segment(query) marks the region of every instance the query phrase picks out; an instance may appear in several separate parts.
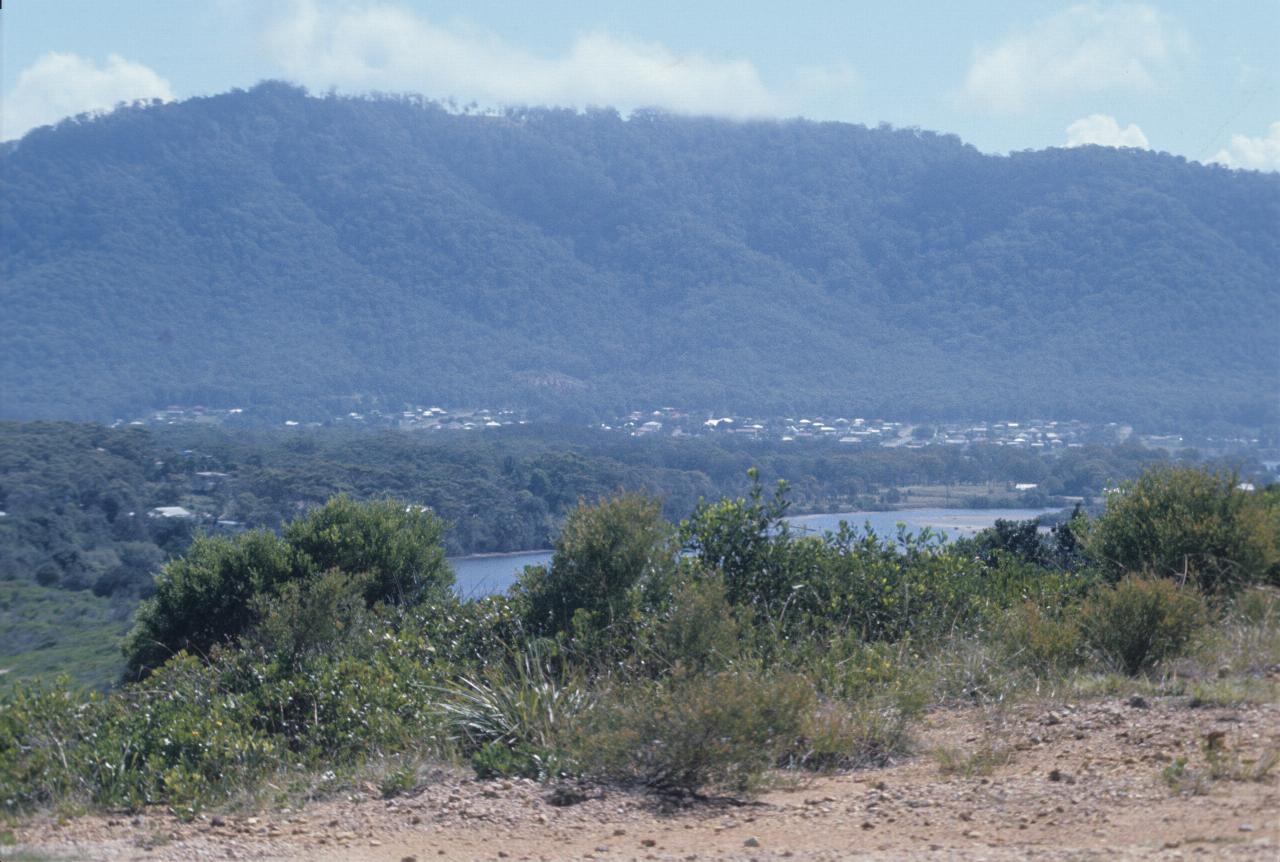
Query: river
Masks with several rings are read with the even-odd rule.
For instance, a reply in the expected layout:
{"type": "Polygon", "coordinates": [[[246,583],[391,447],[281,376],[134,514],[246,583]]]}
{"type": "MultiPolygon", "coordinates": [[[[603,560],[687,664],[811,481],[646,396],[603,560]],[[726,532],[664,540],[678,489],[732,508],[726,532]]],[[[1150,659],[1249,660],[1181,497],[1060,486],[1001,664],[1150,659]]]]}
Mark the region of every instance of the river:
{"type": "MultiPolygon", "coordinates": [[[[888,511],[861,511],[793,516],[787,519],[796,530],[820,534],[826,531],[835,531],[842,520],[861,530],[868,523],[879,536],[892,536],[896,534],[898,522],[905,523],[910,531],[917,532],[926,527],[943,531],[949,539],[968,536],[993,525],[996,520],[1024,520],[1059,511],[1055,509],[908,509],[888,511]]],[[[470,555],[448,559],[455,572],[457,592],[466,599],[506,590],[526,566],[547,563],[553,554],[549,549],[508,553],[470,555]]]]}

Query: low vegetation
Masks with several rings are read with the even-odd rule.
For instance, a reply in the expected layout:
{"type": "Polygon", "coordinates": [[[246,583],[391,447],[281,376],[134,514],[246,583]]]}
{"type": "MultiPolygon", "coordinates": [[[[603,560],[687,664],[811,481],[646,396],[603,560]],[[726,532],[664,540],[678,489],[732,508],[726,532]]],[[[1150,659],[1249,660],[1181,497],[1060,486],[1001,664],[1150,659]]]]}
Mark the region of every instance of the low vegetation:
{"type": "MultiPolygon", "coordinates": [[[[60,684],[15,684],[0,698],[0,806],[12,816],[42,808],[165,806],[183,817],[257,786],[289,799],[330,791],[359,776],[373,775],[385,795],[413,786],[415,763],[442,758],[469,762],[479,776],[578,777],[640,786],[667,794],[751,793],[777,768],[826,771],[884,762],[910,749],[912,722],[931,704],[1001,704],[1023,692],[1157,689],[1188,694],[1252,663],[1280,661],[1280,620],[1275,559],[1280,493],[1242,491],[1225,478],[1168,470],[1119,490],[1097,520],[1078,515],[1048,534],[1006,523],[972,540],[944,544],[928,532],[881,537],[846,528],[822,537],[793,535],[786,526],[787,487],[768,494],[755,475],[748,495],[701,504],[678,526],[665,521],[655,500],[625,492],[581,504],[569,514],[548,566],[530,568],[508,594],[463,602],[452,595],[436,515],[400,503],[335,500],[274,533],[199,539],[186,556],[167,564],[125,644],[129,680],[104,695],[60,684]],[[1221,521],[1208,544],[1182,543],[1186,567],[1159,566],[1145,553],[1101,556],[1107,548],[1141,547],[1149,534],[1179,537],[1176,524],[1200,524],[1200,508],[1221,521]]],[[[1007,754],[994,742],[972,750],[937,752],[940,769],[980,776],[1007,754]]],[[[1220,775],[1245,773],[1217,760],[1220,775]]]]}

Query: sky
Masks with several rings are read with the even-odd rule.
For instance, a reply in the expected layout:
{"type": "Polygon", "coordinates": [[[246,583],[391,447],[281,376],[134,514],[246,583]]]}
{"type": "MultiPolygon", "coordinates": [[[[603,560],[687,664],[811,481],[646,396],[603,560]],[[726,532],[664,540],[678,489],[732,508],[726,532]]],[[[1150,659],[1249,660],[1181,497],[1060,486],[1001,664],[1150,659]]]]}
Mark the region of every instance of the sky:
{"type": "Polygon", "coordinates": [[[857,0],[682,0],[540,0],[536,4],[511,0],[4,0],[0,10],[2,139],[14,139],[40,124],[138,99],[180,99],[252,86],[263,79],[286,79],[318,92],[410,92],[488,108],[515,105],[645,107],[734,118],[794,117],[923,128],[957,135],[987,153],[1087,144],[1149,148],[1234,168],[1280,171],[1280,0],[1109,2],[857,0]]]}

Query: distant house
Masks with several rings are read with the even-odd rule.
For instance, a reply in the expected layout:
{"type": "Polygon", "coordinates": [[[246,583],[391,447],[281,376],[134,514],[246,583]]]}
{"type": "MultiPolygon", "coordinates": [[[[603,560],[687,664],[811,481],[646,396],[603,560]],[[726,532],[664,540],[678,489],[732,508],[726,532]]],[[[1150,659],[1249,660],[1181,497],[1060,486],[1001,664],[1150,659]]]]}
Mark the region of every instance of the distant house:
{"type": "Polygon", "coordinates": [[[151,509],[148,513],[150,517],[162,518],[192,519],[196,515],[182,506],[164,506],[151,509]]]}

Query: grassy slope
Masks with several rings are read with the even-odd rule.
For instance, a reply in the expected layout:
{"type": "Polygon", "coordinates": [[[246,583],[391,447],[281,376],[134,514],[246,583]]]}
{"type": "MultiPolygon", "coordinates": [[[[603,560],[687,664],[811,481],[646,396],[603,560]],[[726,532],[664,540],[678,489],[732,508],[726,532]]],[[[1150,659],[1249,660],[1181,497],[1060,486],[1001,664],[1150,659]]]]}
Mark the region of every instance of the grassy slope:
{"type": "Polygon", "coordinates": [[[9,681],[68,674],[74,682],[103,689],[117,678],[124,667],[118,644],[130,625],[133,608],[86,592],[74,592],[12,582],[0,582],[0,668],[5,671],[0,680],[9,681]]]}

